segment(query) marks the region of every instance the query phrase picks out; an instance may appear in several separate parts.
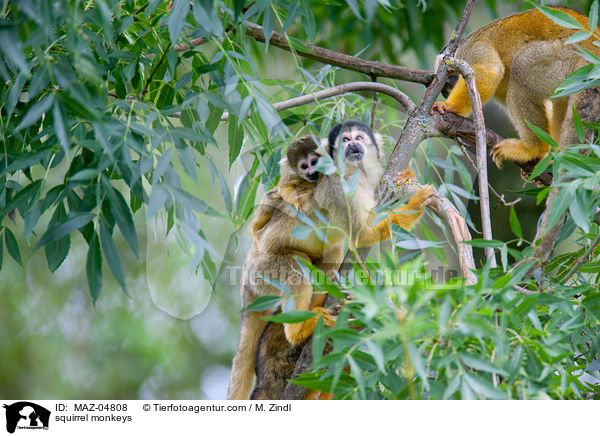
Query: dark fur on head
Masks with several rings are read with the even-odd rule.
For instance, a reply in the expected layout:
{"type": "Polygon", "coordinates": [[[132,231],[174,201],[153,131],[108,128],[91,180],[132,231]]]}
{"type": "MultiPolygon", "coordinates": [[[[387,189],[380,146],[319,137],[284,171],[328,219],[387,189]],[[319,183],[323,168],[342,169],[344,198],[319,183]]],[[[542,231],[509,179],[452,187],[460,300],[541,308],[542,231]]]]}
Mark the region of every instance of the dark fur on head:
{"type": "Polygon", "coordinates": [[[329,151],[331,157],[334,158],[334,152],[337,147],[338,143],[339,137],[344,131],[348,131],[354,128],[363,132],[368,136],[371,142],[375,147],[379,158],[380,154],[379,146],[371,129],[365,124],[359,121],[353,120],[347,120],[334,126],[328,135],[329,151]]]}
{"type": "Polygon", "coordinates": [[[297,163],[298,159],[294,159],[295,157],[300,156],[307,156],[318,148],[318,146],[314,139],[311,135],[307,135],[301,137],[296,141],[290,145],[286,153],[286,157],[291,164],[295,167],[297,163]]]}

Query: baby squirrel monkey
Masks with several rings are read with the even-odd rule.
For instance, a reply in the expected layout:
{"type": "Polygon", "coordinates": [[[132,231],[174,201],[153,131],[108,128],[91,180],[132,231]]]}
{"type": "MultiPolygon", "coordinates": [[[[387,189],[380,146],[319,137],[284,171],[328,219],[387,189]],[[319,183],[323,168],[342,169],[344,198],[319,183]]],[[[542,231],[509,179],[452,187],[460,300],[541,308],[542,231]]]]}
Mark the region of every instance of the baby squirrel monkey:
{"type": "MultiPolygon", "coordinates": [[[[384,220],[375,225],[370,224],[374,218],[369,212],[376,206],[375,191],[382,173],[379,147],[371,130],[363,124],[355,121],[348,121],[335,127],[324,144],[332,158],[336,160],[338,137],[342,137],[342,154],[346,162],[346,175],[348,179],[358,170],[361,174],[354,195],[346,199],[338,174],[318,176],[309,195],[298,195],[298,190],[290,189],[286,195],[284,187],[289,185],[289,179],[283,178],[278,189],[281,193],[271,196],[267,202],[273,202],[281,194],[303,199],[296,205],[316,222],[320,222],[313,210],[319,209],[326,214],[331,225],[326,231],[327,237],[325,242],[313,232],[303,240],[296,239],[290,233],[292,229],[301,223],[283,203],[266,213],[259,211],[259,224],[252,223],[254,242],[247,256],[243,271],[241,294],[243,308],[247,306],[260,296],[282,294],[261,277],[268,277],[276,279],[288,286],[293,297],[295,310],[310,310],[322,316],[327,326],[334,326],[335,319],[330,310],[323,307],[324,294],[314,294],[312,286],[299,270],[295,257],[301,257],[323,271],[333,271],[339,268],[344,255],[345,234],[351,234],[356,247],[369,246],[390,236],[389,224],[384,220]]],[[[261,317],[272,314],[270,309],[260,312],[242,312],[240,342],[233,364],[228,395],[228,399],[248,399],[254,385],[254,364],[259,338],[267,323],[261,317]]],[[[422,215],[425,201],[435,193],[433,186],[426,186],[414,195],[406,206],[389,214],[391,222],[406,228],[412,227],[422,215]],[[416,213],[400,213],[412,210],[416,213]]],[[[316,324],[317,316],[300,323],[284,324],[283,328],[287,341],[293,345],[304,342],[312,333],[316,324]]],[[[287,171],[298,171],[288,165],[287,171]]]]}
{"type": "MultiPolygon", "coordinates": [[[[507,107],[509,116],[521,139],[506,139],[493,146],[492,157],[497,166],[501,168],[504,160],[524,162],[544,157],[549,151],[549,146],[540,140],[527,125],[526,121],[548,132],[560,145],[569,145],[575,136],[571,110],[571,103],[577,108],[581,98],[580,94],[548,100],[558,86],[575,70],[585,65],[587,61],[573,52],[574,47],[563,43],[578,30],[560,27],[536,8],[525,12],[498,19],[468,35],[457,50],[456,57],[467,61],[473,69],[477,88],[483,104],[493,96],[507,107]]],[[[464,80],[461,76],[445,102],[436,102],[431,111],[436,110],[443,114],[447,111],[466,117],[472,110],[464,80]]],[[[588,29],[588,18],[571,9],[556,7],[574,18],[588,29]]],[[[592,44],[593,37],[579,43],[585,49],[600,56],[600,48],[592,44]]]]}
{"type": "Polygon", "coordinates": [[[277,187],[267,192],[263,198],[250,225],[249,230],[256,243],[259,238],[259,232],[271,218],[274,210],[286,208],[282,200],[305,214],[312,212],[305,207],[310,204],[308,201],[314,189],[314,185],[321,174],[315,169],[319,157],[317,144],[312,136],[307,135],[300,138],[289,147],[285,158],[281,160],[282,173],[277,187]]]}

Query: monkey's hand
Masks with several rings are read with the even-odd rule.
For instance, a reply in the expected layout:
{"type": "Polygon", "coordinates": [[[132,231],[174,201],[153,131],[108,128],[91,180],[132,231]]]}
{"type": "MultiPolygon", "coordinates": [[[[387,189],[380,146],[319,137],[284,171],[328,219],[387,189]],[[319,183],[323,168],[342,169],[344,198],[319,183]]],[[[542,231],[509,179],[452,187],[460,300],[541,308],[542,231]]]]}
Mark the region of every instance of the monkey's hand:
{"type": "Polygon", "coordinates": [[[443,102],[439,101],[441,102],[435,102],[430,110],[429,115],[434,115],[434,111],[438,111],[442,116],[446,112],[453,112],[447,102],[443,102]]]}
{"type": "Polygon", "coordinates": [[[329,308],[318,306],[310,310],[314,312],[318,314],[318,315],[302,323],[292,324],[285,324],[284,328],[286,337],[290,343],[294,345],[303,342],[313,334],[319,316],[323,318],[325,326],[330,327],[334,327],[336,322],[336,317],[329,308]]]}
{"type": "Polygon", "coordinates": [[[503,168],[503,160],[508,160],[521,163],[542,158],[549,152],[549,146],[546,144],[541,142],[538,144],[530,144],[518,139],[511,138],[498,142],[492,149],[492,159],[499,168],[503,168]]]}
{"type": "Polygon", "coordinates": [[[405,210],[416,210],[423,209],[426,205],[431,197],[436,193],[436,188],[432,185],[425,185],[418,191],[414,195],[410,197],[405,210]]]}
{"type": "Polygon", "coordinates": [[[401,186],[408,183],[413,183],[417,181],[414,172],[408,167],[398,173],[393,179],[394,183],[399,186],[401,186]]]}
{"type": "Polygon", "coordinates": [[[412,228],[421,217],[423,214],[423,210],[430,198],[437,192],[433,185],[426,185],[415,193],[409,200],[406,206],[395,210],[390,216],[392,223],[396,224],[407,230],[412,228]],[[407,212],[414,212],[412,213],[405,213],[407,212]]]}

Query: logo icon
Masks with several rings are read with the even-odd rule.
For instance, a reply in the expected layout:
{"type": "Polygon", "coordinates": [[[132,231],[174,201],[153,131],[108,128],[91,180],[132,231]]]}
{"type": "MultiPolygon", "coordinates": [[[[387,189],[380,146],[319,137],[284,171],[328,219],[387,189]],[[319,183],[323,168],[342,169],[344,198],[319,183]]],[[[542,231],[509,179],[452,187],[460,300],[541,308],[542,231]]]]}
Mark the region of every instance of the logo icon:
{"type": "Polygon", "coordinates": [[[22,401],[7,405],[2,405],[6,410],[6,428],[9,433],[14,433],[16,428],[23,429],[48,429],[50,416],[51,412],[43,407],[31,402],[22,401]]]}

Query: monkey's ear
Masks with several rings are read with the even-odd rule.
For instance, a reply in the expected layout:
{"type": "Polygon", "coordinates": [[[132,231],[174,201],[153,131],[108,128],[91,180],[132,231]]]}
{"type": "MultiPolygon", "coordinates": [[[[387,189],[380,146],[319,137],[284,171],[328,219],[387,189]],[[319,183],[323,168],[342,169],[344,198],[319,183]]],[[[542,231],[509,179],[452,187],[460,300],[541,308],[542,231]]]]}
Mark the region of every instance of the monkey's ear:
{"type": "Polygon", "coordinates": [[[282,167],[287,167],[288,165],[288,161],[287,157],[282,158],[279,162],[279,165],[282,167]]]}

